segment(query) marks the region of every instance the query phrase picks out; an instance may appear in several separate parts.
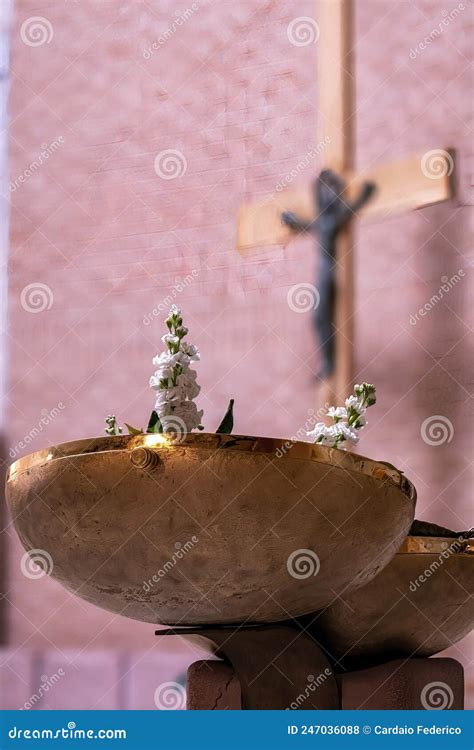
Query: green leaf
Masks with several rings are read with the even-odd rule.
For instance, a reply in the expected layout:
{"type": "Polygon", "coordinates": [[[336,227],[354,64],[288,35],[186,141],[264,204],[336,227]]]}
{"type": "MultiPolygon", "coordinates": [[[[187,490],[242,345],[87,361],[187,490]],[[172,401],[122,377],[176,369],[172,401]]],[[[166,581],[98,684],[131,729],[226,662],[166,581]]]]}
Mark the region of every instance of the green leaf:
{"type": "Polygon", "coordinates": [[[149,433],[162,433],[163,429],[159,418],[157,412],[153,410],[150,417],[146,432],[149,433]]]}
{"type": "Polygon", "coordinates": [[[139,435],[143,434],[143,430],[140,428],[135,428],[132,426],[125,422],[124,423],[127,428],[129,435],[139,435]]]}
{"type": "Polygon", "coordinates": [[[228,407],[226,412],[216,432],[218,434],[231,434],[233,427],[233,411],[234,399],[230,399],[228,407]]]}

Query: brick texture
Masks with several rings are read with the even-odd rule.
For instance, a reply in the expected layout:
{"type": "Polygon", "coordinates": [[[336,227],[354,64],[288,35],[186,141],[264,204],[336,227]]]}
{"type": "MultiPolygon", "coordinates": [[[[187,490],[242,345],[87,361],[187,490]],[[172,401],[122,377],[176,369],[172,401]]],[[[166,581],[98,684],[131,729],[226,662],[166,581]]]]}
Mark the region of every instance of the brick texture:
{"type": "Polygon", "coordinates": [[[207,661],[199,661],[190,666],[187,676],[187,710],[241,710],[241,690],[240,683],[232,667],[224,662],[218,661],[211,662],[207,661]]]}
{"type": "Polygon", "coordinates": [[[395,660],[369,669],[343,674],[341,678],[341,708],[347,710],[462,710],[464,706],[464,678],[462,666],[455,660],[443,658],[417,659],[395,660]]]}
{"type": "Polygon", "coordinates": [[[72,710],[131,710],[135,709],[154,710],[184,709],[186,705],[185,681],[187,669],[190,664],[205,658],[212,659],[208,649],[195,641],[185,642],[173,637],[172,642],[166,637],[166,644],[158,639],[149,650],[86,649],[88,650],[66,649],[62,650],[51,644],[48,649],[12,648],[0,648],[0,710],[72,710]]]}

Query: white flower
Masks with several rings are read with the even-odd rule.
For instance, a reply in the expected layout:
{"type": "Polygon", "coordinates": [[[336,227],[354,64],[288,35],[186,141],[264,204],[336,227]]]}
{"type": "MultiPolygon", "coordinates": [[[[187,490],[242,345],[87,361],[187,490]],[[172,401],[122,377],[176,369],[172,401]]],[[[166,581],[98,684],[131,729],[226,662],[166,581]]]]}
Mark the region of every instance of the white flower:
{"type": "Polygon", "coordinates": [[[155,404],[155,408],[159,414],[160,406],[167,403],[174,404],[179,404],[185,399],[186,395],[182,387],[174,386],[163,388],[158,391],[155,404]]]}
{"type": "Polygon", "coordinates": [[[155,403],[155,411],[159,414],[160,422],[163,427],[163,418],[166,416],[172,416],[174,409],[173,405],[169,402],[164,402],[166,403],[161,404],[159,408],[157,408],[155,403]]]}
{"type": "Polygon", "coordinates": [[[176,416],[184,422],[188,431],[190,431],[196,428],[200,425],[203,414],[203,410],[198,410],[196,404],[192,401],[183,401],[174,408],[173,415],[176,416]]]}
{"type": "Polygon", "coordinates": [[[177,376],[176,382],[179,387],[183,388],[184,391],[187,398],[192,400],[198,395],[201,389],[200,388],[196,381],[196,372],[188,368],[181,373],[181,374],[177,376]]]}
{"type": "Polygon", "coordinates": [[[194,345],[186,343],[187,342],[182,342],[181,347],[181,351],[188,357],[190,361],[196,361],[200,360],[200,354],[198,350],[194,345]]]}
{"type": "Polygon", "coordinates": [[[174,304],[173,303],[170,307],[169,313],[169,317],[176,315],[180,317],[181,317],[181,310],[174,304]]]}
{"type": "Polygon", "coordinates": [[[345,401],[345,406],[347,411],[351,410],[351,409],[355,411],[359,414],[365,413],[365,408],[358,397],[351,395],[345,401]]]}
{"type": "Polygon", "coordinates": [[[328,416],[333,418],[334,419],[347,419],[347,409],[344,407],[339,406],[341,407],[329,407],[327,414],[328,416]]]}
{"type": "Polygon", "coordinates": [[[161,338],[168,349],[153,358],[153,363],[157,369],[150,379],[150,387],[156,391],[155,409],[158,415],[163,431],[175,431],[181,422],[184,432],[188,432],[200,426],[203,411],[198,409],[193,399],[200,393],[196,372],[190,368],[190,363],[201,359],[196,347],[183,341],[188,332],[187,328],[183,326],[181,311],[173,304],[166,322],[169,331],[161,338]]]}
{"type": "Polygon", "coordinates": [[[319,441],[321,445],[329,447],[337,447],[337,441],[336,436],[330,427],[326,427],[326,430],[319,441]]]}
{"type": "Polygon", "coordinates": [[[163,343],[175,345],[175,346],[179,345],[180,340],[178,336],[169,333],[164,335],[163,334],[162,339],[163,343]]]}
{"type": "Polygon", "coordinates": [[[158,390],[162,388],[163,376],[160,371],[159,373],[158,371],[153,375],[151,376],[149,382],[149,386],[153,389],[158,390]]]}
{"type": "Polygon", "coordinates": [[[177,352],[173,353],[169,352],[163,352],[153,358],[153,364],[159,368],[169,366],[173,368],[177,364],[188,365],[190,361],[189,356],[184,353],[180,348],[177,352]]]}
{"type": "Polygon", "coordinates": [[[354,387],[354,394],[345,399],[345,406],[330,407],[327,412],[328,417],[332,418],[334,424],[328,425],[320,421],[311,432],[307,433],[312,441],[325,446],[346,449],[358,443],[359,439],[358,431],[366,425],[365,413],[368,407],[376,403],[375,386],[365,383],[354,387]]]}
{"type": "Polygon", "coordinates": [[[160,367],[170,367],[172,368],[175,363],[175,355],[171,354],[171,353],[167,351],[161,353],[153,358],[152,362],[155,366],[160,367]]]}
{"type": "Polygon", "coordinates": [[[357,433],[356,429],[350,426],[346,422],[341,422],[334,426],[338,431],[338,435],[344,439],[342,441],[355,444],[359,441],[359,437],[357,433]]]}
{"type": "Polygon", "coordinates": [[[326,435],[327,427],[323,422],[318,422],[312,430],[307,433],[309,437],[313,438],[313,442],[318,442],[318,438],[326,435]]]}
{"type": "Polygon", "coordinates": [[[370,406],[376,404],[376,387],[368,383],[363,383],[361,384],[356,384],[354,387],[354,392],[357,397],[361,400],[364,406],[370,406]]]}

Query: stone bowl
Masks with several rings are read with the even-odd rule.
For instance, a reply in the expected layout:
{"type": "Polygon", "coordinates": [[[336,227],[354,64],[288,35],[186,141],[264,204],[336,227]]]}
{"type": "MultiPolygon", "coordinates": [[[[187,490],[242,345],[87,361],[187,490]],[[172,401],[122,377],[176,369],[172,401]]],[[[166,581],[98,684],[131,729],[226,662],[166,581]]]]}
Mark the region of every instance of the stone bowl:
{"type": "Polygon", "coordinates": [[[339,600],[313,619],[312,631],[333,657],[350,669],[359,664],[410,656],[427,657],[443,651],[467,635],[474,625],[474,541],[455,538],[409,536],[391,562],[368,584],[354,593],[346,591],[339,600]]]}
{"type": "Polygon", "coordinates": [[[7,500],[19,537],[31,558],[72,593],[105,609],[142,621],[176,625],[280,621],[325,607],[338,596],[367,583],[390,561],[400,547],[414,517],[416,493],[412,484],[394,467],[339,450],[269,438],[194,433],[175,443],[163,435],[102,437],[66,443],[23,457],[11,466],[7,478],[7,500]]]}

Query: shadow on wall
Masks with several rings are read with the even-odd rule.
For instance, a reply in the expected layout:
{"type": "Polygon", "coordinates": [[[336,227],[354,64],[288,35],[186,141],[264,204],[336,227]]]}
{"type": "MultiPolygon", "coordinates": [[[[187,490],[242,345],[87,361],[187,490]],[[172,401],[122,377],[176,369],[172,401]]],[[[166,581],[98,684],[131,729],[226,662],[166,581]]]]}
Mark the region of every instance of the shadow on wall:
{"type": "MultiPolygon", "coordinates": [[[[420,236],[420,245],[426,243],[420,257],[421,277],[427,282],[425,307],[426,313],[411,321],[412,325],[422,324],[416,338],[426,351],[428,372],[422,387],[416,389],[417,407],[419,411],[422,437],[430,450],[425,453],[429,463],[430,486],[444,488],[456,479],[467,464],[468,457],[463,454],[463,446],[469,446],[469,426],[465,420],[470,366],[472,356],[466,336],[468,329],[465,319],[468,303],[469,268],[463,251],[468,233],[469,208],[458,208],[451,203],[429,209],[432,237],[428,241],[420,236]],[[444,448],[442,455],[435,448],[444,448]]],[[[466,519],[460,518],[460,522],[469,523],[466,519]]]]}

